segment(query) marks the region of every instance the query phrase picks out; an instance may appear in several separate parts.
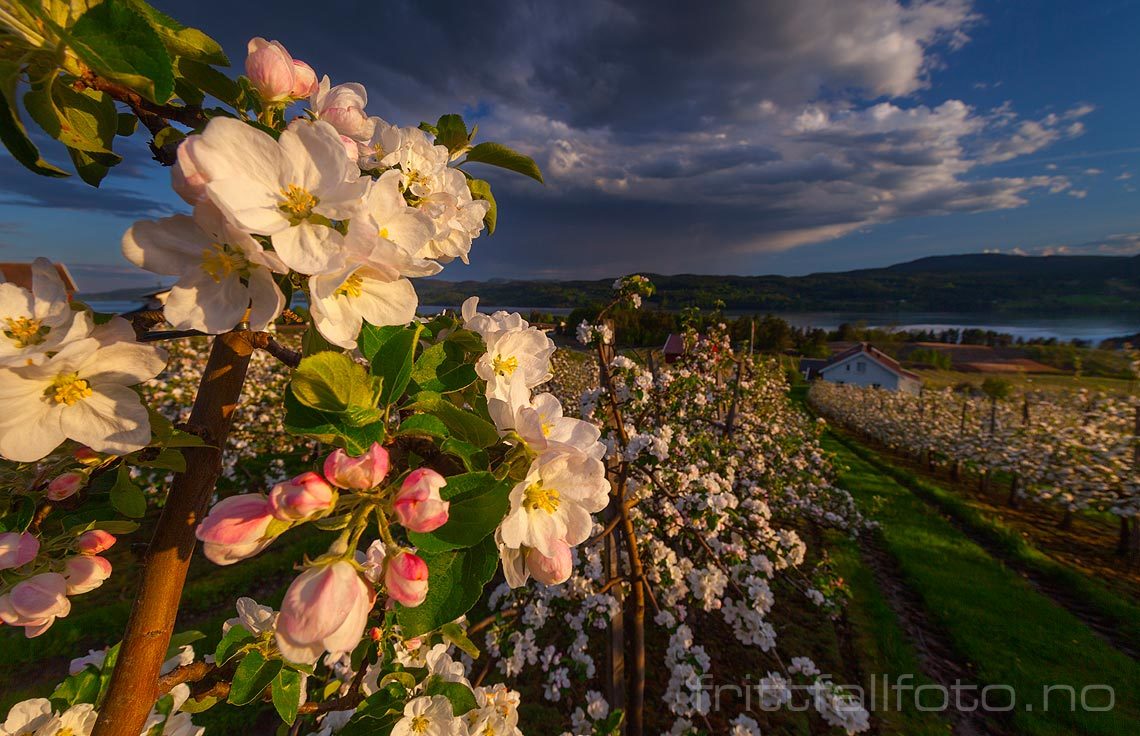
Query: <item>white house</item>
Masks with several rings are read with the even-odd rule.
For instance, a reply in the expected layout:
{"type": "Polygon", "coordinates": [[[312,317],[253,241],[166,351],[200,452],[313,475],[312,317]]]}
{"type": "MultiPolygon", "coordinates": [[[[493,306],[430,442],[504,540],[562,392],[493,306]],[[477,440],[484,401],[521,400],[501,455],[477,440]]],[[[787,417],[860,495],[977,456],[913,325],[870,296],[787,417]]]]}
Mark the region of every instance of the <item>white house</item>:
{"type": "Polygon", "coordinates": [[[823,380],[841,384],[850,384],[918,394],[921,389],[921,379],[917,374],[902,368],[897,361],[867,343],[861,343],[834,356],[822,367],[814,372],[823,380]]]}

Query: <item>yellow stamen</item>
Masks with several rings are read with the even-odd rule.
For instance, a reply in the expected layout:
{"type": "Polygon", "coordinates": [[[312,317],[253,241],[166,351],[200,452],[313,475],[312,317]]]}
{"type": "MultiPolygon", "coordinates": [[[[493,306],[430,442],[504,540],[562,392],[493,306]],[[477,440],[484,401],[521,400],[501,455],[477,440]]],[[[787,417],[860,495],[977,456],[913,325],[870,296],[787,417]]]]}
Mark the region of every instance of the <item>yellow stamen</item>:
{"type": "Polygon", "coordinates": [[[319,204],[319,199],[304,189],[295,184],[291,184],[279,191],[283,199],[277,207],[289,216],[292,223],[296,224],[307,219],[313,215],[313,209],[319,204]]]}
{"type": "Polygon", "coordinates": [[[378,234],[380,238],[387,239],[390,237],[388,229],[385,227],[379,230],[378,234]]]}
{"type": "Polygon", "coordinates": [[[209,247],[203,250],[201,256],[201,267],[204,272],[211,276],[216,283],[236,272],[241,277],[248,277],[250,265],[243,253],[228,246],[216,243],[212,243],[209,247]]]}
{"type": "Polygon", "coordinates": [[[412,732],[417,733],[426,733],[431,724],[429,719],[422,715],[417,715],[412,718],[412,721],[410,727],[412,732]]]}
{"type": "Polygon", "coordinates": [[[79,378],[77,373],[59,374],[52,383],[47,392],[56,403],[70,406],[91,396],[93,392],[86,380],[79,378]]]}
{"type": "Polygon", "coordinates": [[[560,504],[560,494],[556,489],[545,488],[539,483],[535,483],[528,486],[524,492],[524,497],[523,506],[529,510],[542,510],[548,513],[554,513],[558,508],[560,504]]]}
{"type": "Polygon", "coordinates": [[[541,429],[543,436],[548,437],[553,427],[553,423],[545,421],[541,423],[541,429]]]}
{"type": "Polygon", "coordinates": [[[6,327],[5,334],[20,348],[38,344],[43,342],[47,329],[43,327],[40,320],[24,317],[12,318],[5,318],[6,327]]]}
{"type": "Polygon", "coordinates": [[[497,354],[492,361],[492,367],[494,372],[501,376],[510,376],[518,367],[519,363],[517,358],[513,356],[504,359],[497,354]]]}
{"type": "Polygon", "coordinates": [[[357,272],[353,272],[335,291],[336,294],[346,296],[351,298],[360,297],[363,292],[363,277],[357,272]]]}

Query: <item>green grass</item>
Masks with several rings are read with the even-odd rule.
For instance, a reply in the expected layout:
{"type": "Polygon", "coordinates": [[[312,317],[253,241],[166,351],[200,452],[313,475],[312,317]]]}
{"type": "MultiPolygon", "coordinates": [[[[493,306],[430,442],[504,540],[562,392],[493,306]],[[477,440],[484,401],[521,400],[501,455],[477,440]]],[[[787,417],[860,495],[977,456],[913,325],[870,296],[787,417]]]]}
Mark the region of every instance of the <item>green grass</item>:
{"type": "Polygon", "coordinates": [[[1097,581],[1042,552],[1013,529],[992,516],[983,513],[955,494],[940,486],[893,465],[871,450],[844,436],[841,441],[862,459],[920,497],[934,504],[966,528],[991,544],[1008,559],[1047,578],[1112,622],[1121,637],[1127,640],[1133,647],[1140,649],[1140,606],[1116,593],[1097,581]]]}
{"type": "MultiPolygon", "coordinates": [[[[1135,734],[1140,718],[1140,665],[1102,641],[1077,618],[1041,594],[936,513],[926,503],[828,435],[823,444],[848,468],[840,477],[840,485],[852,492],[863,511],[879,521],[887,549],[898,562],[906,582],[920,597],[933,622],[946,632],[954,648],[970,666],[979,684],[1011,686],[1017,694],[1017,708],[1009,714],[1018,733],[1047,736],[1135,734]],[[1045,686],[1070,685],[1079,693],[1083,687],[1102,683],[1114,688],[1116,708],[1107,712],[1069,711],[1067,699],[1054,690],[1049,712],[1041,712],[1045,686]],[[1036,710],[1024,710],[1028,703],[1036,710]]],[[[1089,705],[1101,705],[1104,695],[1090,690],[1089,705]]]]}
{"type": "MultiPolygon", "coordinates": [[[[887,674],[894,683],[902,674],[915,674],[915,685],[931,684],[931,680],[922,675],[918,657],[899,624],[895,614],[880,590],[870,569],[863,563],[857,544],[845,535],[833,534],[828,537],[828,549],[836,570],[848,584],[851,596],[845,611],[850,626],[853,646],[857,653],[862,680],[859,684],[868,691],[887,674]]],[[[877,733],[887,736],[943,736],[950,732],[950,724],[936,714],[917,710],[912,702],[903,701],[904,710],[877,710],[873,715],[877,733]]]]}
{"type": "Polygon", "coordinates": [[[1114,393],[1129,394],[1136,393],[1137,382],[1119,378],[1101,377],[1085,375],[1077,379],[1073,374],[1037,374],[1011,373],[991,374],[950,370],[917,369],[925,386],[929,388],[951,387],[966,383],[980,386],[986,377],[995,375],[1014,384],[1017,388],[1036,389],[1062,389],[1071,391],[1080,389],[1101,390],[1114,393]]]}

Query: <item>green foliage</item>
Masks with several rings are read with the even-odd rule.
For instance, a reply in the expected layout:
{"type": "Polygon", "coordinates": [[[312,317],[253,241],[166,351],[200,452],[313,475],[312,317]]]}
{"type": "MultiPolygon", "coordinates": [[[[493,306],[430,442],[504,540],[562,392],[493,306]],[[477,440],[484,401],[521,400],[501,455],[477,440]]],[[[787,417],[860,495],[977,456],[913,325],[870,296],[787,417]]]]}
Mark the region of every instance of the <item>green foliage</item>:
{"type": "Polygon", "coordinates": [[[68,31],[69,44],[82,61],[100,76],[123,85],[156,103],[166,103],[174,92],[174,72],[171,58],[162,39],[146,18],[133,7],[143,3],[129,3],[124,0],[104,0],[83,13],[68,31]]]}
{"type": "Polygon", "coordinates": [[[303,682],[302,674],[295,670],[285,668],[280,671],[271,683],[271,696],[273,705],[283,721],[287,724],[292,725],[296,719],[301,702],[303,682]]]}
{"type": "Polygon", "coordinates": [[[497,225],[497,203],[492,193],[490,185],[487,181],[481,179],[467,178],[467,184],[473,198],[477,200],[484,200],[488,202],[489,207],[484,219],[484,223],[487,229],[487,235],[493,235],[497,225]]]}
{"type": "Polygon", "coordinates": [[[227,701],[234,705],[245,705],[257,699],[260,695],[275,679],[282,669],[283,663],[281,659],[267,659],[259,650],[250,650],[242,659],[235,670],[227,701]]]}
{"type": "Polygon", "coordinates": [[[468,548],[478,544],[491,535],[508,511],[511,482],[497,480],[490,472],[473,472],[447,478],[447,485],[441,489],[441,497],[450,502],[449,519],[441,528],[429,533],[408,532],[409,539],[422,554],[436,554],[455,549],[468,548]]]}
{"type": "Polygon", "coordinates": [[[365,323],[361,331],[359,342],[361,351],[370,362],[372,373],[383,381],[379,396],[379,402],[386,406],[396,403],[403,395],[412,377],[414,356],[423,326],[418,323],[410,327],[398,326],[378,327],[365,323]]]}
{"type": "Polygon", "coordinates": [[[543,184],[543,178],[539,168],[532,158],[511,149],[501,144],[489,142],[485,142],[476,145],[467,152],[465,162],[477,162],[499,167],[530,177],[543,184]]]}
{"type": "Polygon", "coordinates": [[[124,463],[119,466],[114,483],[110,490],[110,502],[115,509],[127,516],[134,518],[141,518],[146,512],[146,498],[141,488],[131,480],[128,466],[124,463]]]}
{"type": "Polygon", "coordinates": [[[396,603],[396,618],[404,637],[413,637],[423,635],[457,619],[468,612],[480,598],[483,588],[495,573],[498,563],[498,552],[493,536],[488,536],[474,547],[452,550],[435,554],[422,554],[429,571],[429,586],[426,598],[418,607],[410,608],[396,603]]]}
{"type": "Polygon", "coordinates": [[[44,176],[61,177],[67,176],[66,172],[44,160],[36,147],[29,137],[19,116],[16,104],[16,87],[19,76],[19,65],[15,62],[7,60],[0,60],[0,140],[17,161],[33,172],[44,176]]]}

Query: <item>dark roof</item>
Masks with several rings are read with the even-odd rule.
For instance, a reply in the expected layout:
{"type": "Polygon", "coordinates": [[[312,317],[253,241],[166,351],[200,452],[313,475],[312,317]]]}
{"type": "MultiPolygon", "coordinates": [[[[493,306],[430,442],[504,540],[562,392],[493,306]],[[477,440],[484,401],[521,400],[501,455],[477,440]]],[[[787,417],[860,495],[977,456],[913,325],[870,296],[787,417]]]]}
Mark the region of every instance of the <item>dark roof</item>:
{"type": "Polygon", "coordinates": [[[898,361],[869,344],[865,342],[861,342],[831,357],[824,366],[818,369],[838,363],[860,353],[865,353],[891,371],[899,375],[922,381],[921,377],[914,372],[904,369],[898,361]]]}
{"type": "MultiPolygon", "coordinates": [[[[32,262],[6,262],[0,264],[0,280],[6,283],[11,283],[31,291],[33,286],[32,281],[32,262]]],[[[57,262],[53,264],[63,283],[66,290],[71,293],[77,292],[77,285],[65,265],[57,262]]]]}
{"type": "Polygon", "coordinates": [[[670,334],[667,338],[663,347],[663,352],[666,354],[679,355],[684,353],[684,342],[682,336],[675,334],[670,334]]]}

